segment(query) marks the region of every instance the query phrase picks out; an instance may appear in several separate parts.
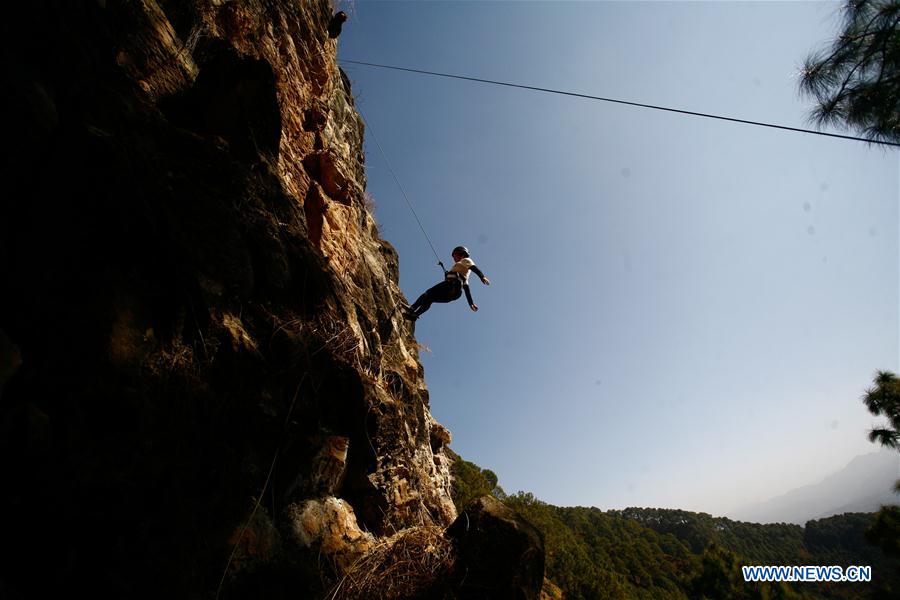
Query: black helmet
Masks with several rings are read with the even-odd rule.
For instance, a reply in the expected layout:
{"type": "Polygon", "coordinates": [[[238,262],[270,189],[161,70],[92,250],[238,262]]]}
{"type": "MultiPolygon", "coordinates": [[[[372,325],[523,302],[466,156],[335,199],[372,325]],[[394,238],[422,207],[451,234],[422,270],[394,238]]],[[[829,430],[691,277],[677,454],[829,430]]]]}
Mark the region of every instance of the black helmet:
{"type": "Polygon", "coordinates": [[[470,255],[468,249],[464,246],[458,246],[453,249],[453,250],[451,254],[461,253],[464,257],[468,258],[470,255]]]}

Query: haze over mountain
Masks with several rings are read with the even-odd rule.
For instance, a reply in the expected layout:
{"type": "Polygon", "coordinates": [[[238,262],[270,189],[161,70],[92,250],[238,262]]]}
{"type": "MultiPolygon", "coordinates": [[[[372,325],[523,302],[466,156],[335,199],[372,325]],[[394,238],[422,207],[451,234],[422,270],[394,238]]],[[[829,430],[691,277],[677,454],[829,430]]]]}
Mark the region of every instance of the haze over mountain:
{"type": "Polygon", "coordinates": [[[747,505],[728,514],[728,518],[735,520],[762,523],[786,522],[803,525],[806,521],[849,512],[876,512],[883,504],[900,504],[900,497],[892,491],[894,483],[900,476],[900,458],[895,452],[881,451],[858,456],[851,460],[844,468],[815,484],[800,487],[766,501],[747,505]]]}

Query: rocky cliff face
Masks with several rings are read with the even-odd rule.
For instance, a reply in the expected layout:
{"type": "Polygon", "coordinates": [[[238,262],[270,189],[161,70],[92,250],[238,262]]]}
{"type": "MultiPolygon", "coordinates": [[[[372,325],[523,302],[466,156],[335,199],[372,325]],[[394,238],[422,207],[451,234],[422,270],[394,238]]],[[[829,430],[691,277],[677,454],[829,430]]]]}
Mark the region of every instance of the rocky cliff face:
{"type": "Polygon", "coordinates": [[[5,190],[0,208],[0,264],[4,291],[0,303],[4,379],[0,384],[0,462],[5,481],[0,507],[7,523],[0,563],[0,591],[14,597],[61,597],[82,589],[101,597],[273,597],[318,593],[351,562],[395,531],[414,526],[447,526],[455,518],[446,448],[450,433],[431,417],[416,342],[399,313],[398,254],[381,238],[364,202],[363,126],[347,82],[336,65],[336,43],[325,33],[332,7],[324,0],[97,0],[80,2],[35,0],[8,7],[3,32],[3,95],[9,100],[2,165],[5,190]]]}

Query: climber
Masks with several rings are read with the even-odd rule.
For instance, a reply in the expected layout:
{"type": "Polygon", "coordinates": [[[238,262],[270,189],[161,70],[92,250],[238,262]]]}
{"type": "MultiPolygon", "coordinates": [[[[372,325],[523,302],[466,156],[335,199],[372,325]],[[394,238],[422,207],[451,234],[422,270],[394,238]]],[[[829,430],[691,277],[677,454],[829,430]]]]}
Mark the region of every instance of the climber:
{"type": "Polygon", "coordinates": [[[445,303],[457,300],[464,291],[471,310],[476,312],[479,308],[473,301],[468,283],[469,271],[474,271],[484,285],[490,285],[490,281],[473,262],[466,247],[458,245],[452,252],[452,256],[455,263],[449,271],[445,271],[445,280],[432,287],[422,294],[407,311],[406,318],[414,321],[429,309],[433,302],[445,303]]]}
{"type": "Polygon", "coordinates": [[[330,38],[335,39],[341,34],[343,23],[348,19],[348,15],[343,11],[338,11],[331,19],[328,25],[328,33],[330,38]]]}

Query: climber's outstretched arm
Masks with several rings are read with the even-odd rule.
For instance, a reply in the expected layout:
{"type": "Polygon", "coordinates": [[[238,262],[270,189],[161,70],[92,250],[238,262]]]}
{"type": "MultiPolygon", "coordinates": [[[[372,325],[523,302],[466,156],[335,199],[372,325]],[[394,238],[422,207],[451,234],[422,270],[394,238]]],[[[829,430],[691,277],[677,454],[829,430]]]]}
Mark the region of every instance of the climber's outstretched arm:
{"type": "Polygon", "coordinates": [[[477,305],[473,301],[468,283],[462,286],[466,296],[466,297],[470,307],[473,311],[477,311],[478,309],[477,305]]]}
{"type": "Polygon", "coordinates": [[[483,284],[490,285],[490,281],[476,265],[471,265],[470,270],[472,271],[479,277],[483,284]]]}

